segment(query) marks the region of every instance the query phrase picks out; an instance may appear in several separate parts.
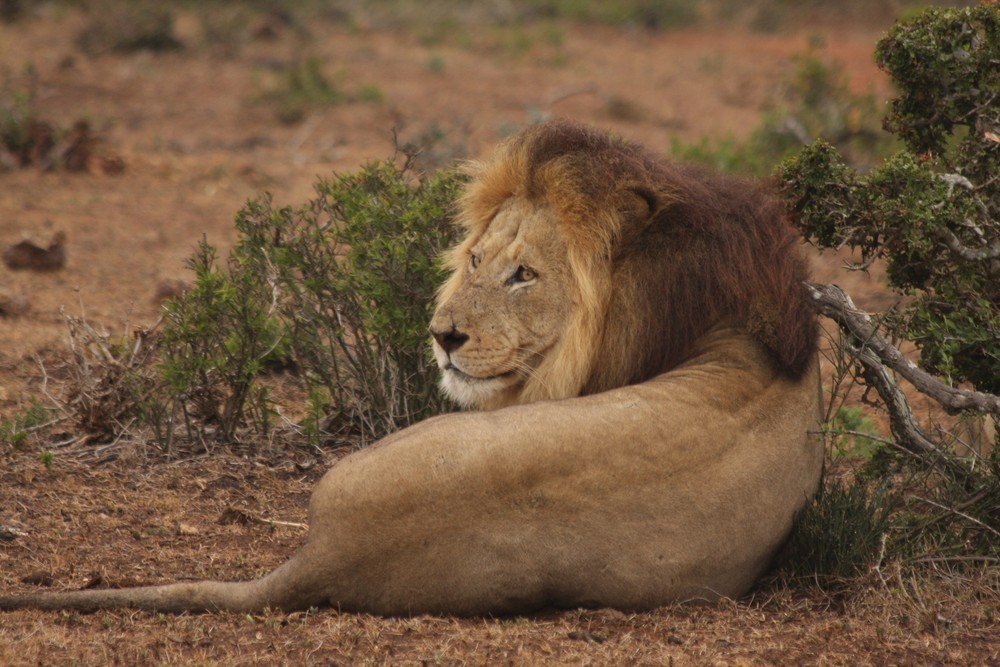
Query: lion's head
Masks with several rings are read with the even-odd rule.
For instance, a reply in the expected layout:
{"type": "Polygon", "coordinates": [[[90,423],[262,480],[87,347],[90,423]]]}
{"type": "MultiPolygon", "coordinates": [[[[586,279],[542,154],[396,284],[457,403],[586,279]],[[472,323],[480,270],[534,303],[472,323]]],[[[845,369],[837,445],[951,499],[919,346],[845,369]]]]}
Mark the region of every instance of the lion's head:
{"type": "Polygon", "coordinates": [[[566,121],[554,121],[527,129],[500,146],[489,160],[469,165],[470,183],[460,202],[459,221],[468,235],[447,257],[453,274],[441,289],[430,329],[445,391],[462,405],[487,409],[539,400],[572,397],[643,381],[685,362],[706,332],[721,326],[752,334],[783,373],[796,378],[804,372],[816,348],[816,323],[801,282],[808,276],[795,233],[786,222],[781,208],[752,184],[657,160],[639,146],[566,121]]]}

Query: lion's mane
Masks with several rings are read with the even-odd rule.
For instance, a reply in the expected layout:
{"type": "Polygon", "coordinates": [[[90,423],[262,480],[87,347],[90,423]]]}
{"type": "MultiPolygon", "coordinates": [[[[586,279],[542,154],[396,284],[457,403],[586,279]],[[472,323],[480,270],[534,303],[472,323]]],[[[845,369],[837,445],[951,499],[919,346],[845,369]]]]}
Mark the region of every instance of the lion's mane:
{"type": "Polygon", "coordinates": [[[438,301],[444,301],[459,287],[468,250],[485,231],[502,202],[511,197],[524,197],[551,208],[569,245],[571,267],[580,297],[560,352],[545,361],[528,382],[519,402],[590,394],[646,380],[675,367],[692,356],[692,347],[713,327],[729,326],[753,336],[766,351],[774,366],[791,379],[800,379],[816,350],[817,323],[802,284],[808,274],[797,235],[788,223],[783,210],[757,183],[659,159],[638,145],[563,119],[532,127],[503,144],[488,161],[469,164],[471,183],[460,203],[459,220],[469,235],[451,254],[452,279],[444,285],[438,301]]]}

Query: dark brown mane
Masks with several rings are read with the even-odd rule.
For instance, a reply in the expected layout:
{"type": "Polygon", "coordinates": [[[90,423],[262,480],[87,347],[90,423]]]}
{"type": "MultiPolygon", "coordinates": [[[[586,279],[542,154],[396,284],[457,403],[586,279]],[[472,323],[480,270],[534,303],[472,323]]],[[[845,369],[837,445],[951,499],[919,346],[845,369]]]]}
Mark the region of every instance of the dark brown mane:
{"type": "Polygon", "coordinates": [[[690,358],[693,345],[713,327],[726,324],[755,337],[781,372],[797,380],[809,366],[817,346],[817,321],[802,283],[809,276],[796,231],[788,224],[783,208],[756,183],[658,159],[639,146],[567,121],[551,121],[519,135],[510,151],[524,158],[527,178],[521,183],[527,197],[543,196],[556,212],[569,239],[578,241],[580,251],[603,254],[614,262],[610,305],[607,312],[599,362],[585,389],[587,393],[645,380],[690,358]]]}

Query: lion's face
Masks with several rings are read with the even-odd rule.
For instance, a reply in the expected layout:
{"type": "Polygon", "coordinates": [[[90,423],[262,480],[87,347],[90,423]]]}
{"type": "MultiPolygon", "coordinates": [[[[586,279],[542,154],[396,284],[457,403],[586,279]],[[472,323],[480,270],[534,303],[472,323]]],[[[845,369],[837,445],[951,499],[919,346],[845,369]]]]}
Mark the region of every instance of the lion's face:
{"type": "Polygon", "coordinates": [[[436,360],[442,371],[442,387],[452,399],[466,407],[490,408],[517,402],[526,385],[542,364],[556,353],[563,342],[576,298],[575,286],[569,266],[567,245],[555,223],[550,209],[518,197],[511,197],[504,202],[481,234],[471,236],[453,252],[454,273],[442,289],[430,327],[436,360]]]}

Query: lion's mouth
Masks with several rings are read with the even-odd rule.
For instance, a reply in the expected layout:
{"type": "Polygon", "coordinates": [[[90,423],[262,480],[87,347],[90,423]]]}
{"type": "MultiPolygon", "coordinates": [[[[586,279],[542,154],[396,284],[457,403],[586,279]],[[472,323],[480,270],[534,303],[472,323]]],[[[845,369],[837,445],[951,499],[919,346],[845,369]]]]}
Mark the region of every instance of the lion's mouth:
{"type": "Polygon", "coordinates": [[[516,373],[513,370],[488,376],[477,376],[468,374],[460,369],[452,363],[448,363],[444,370],[457,378],[466,382],[484,382],[512,377],[516,373]]]}

